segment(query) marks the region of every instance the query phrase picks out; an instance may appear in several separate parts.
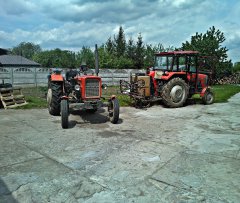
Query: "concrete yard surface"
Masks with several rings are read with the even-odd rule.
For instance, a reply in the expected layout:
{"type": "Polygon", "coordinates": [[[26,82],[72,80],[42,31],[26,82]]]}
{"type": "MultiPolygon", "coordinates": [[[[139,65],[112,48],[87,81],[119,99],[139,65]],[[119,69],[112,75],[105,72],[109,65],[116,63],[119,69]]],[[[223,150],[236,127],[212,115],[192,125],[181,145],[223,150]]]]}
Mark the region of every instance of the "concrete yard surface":
{"type": "Polygon", "coordinates": [[[61,202],[66,203],[82,202],[91,203],[123,203],[142,203],[177,202],[236,203],[240,202],[240,94],[237,94],[226,103],[208,105],[190,105],[176,109],[165,108],[157,106],[142,110],[129,107],[121,108],[119,124],[114,125],[109,122],[106,109],[100,109],[94,114],[74,111],[70,116],[70,129],[61,129],[60,118],[49,115],[47,109],[19,110],[0,110],[0,203],[6,203],[10,202],[29,203],[61,202]]]}

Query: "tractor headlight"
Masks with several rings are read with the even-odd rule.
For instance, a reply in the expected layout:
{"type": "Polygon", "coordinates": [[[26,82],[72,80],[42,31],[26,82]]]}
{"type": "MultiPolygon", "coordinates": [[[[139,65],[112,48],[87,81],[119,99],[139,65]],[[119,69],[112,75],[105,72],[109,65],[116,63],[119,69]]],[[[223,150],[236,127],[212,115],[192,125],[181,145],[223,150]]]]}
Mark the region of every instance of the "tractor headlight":
{"type": "Polygon", "coordinates": [[[101,88],[102,86],[102,89],[105,89],[103,90],[107,89],[107,84],[102,84],[101,88]]]}
{"type": "Polygon", "coordinates": [[[81,90],[80,89],[80,86],[79,85],[75,85],[74,89],[77,91],[81,90]]]}

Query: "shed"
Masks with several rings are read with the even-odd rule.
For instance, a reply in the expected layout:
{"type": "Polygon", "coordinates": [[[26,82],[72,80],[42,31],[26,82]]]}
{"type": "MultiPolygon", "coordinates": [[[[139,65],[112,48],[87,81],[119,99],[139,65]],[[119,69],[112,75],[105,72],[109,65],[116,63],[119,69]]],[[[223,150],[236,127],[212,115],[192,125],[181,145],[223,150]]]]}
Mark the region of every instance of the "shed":
{"type": "Polygon", "coordinates": [[[0,55],[0,79],[4,79],[5,83],[9,83],[18,85],[19,84],[34,84],[36,79],[36,69],[41,67],[41,65],[40,64],[21,56],[15,55],[0,55]]]}
{"type": "Polygon", "coordinates": [[[4,55],[8,54],[8,50],[0,48],[0,55],[4,55]]]}

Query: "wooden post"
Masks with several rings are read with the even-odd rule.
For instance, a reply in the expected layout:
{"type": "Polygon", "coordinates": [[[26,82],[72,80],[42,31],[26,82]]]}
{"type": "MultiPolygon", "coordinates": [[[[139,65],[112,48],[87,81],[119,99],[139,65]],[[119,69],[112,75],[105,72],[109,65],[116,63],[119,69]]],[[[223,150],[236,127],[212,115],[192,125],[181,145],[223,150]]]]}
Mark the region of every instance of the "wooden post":
{"type": "Polygon", "coordinates": [[[35,66],[34,71],[35,78],[34,76],[35,83],[36,88],[37,86],[37,71],[35,66]]]}
{"type": "Polygon", "coordinates": [[[11,81],[13,87],[14,85],[14,80],[13,69],[15,68],[11,67],[13,68],[10,68],[11,72],[10,75],[11,73],[11,81]]]}

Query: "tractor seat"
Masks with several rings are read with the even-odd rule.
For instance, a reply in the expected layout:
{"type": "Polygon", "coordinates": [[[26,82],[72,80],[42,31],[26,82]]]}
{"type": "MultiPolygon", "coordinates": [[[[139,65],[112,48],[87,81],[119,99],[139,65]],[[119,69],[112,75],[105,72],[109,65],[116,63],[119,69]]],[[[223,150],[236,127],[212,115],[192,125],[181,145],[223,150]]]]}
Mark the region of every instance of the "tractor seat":
{"type": "Polygon", "coordinates": [[[77,71],[75,70],[70,70],[66,72],[66,80],[70,82],[76,75],[77,77],[77,71]]]}

